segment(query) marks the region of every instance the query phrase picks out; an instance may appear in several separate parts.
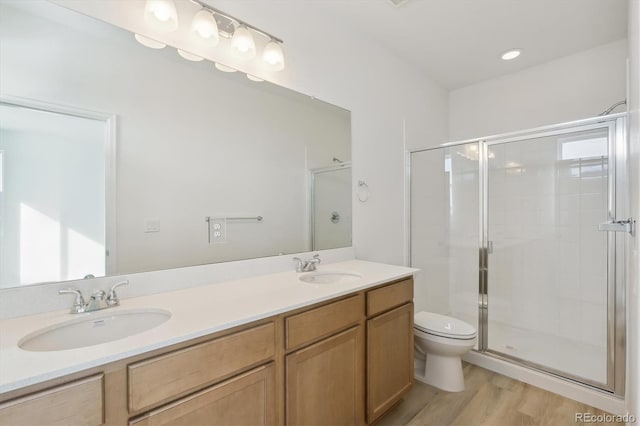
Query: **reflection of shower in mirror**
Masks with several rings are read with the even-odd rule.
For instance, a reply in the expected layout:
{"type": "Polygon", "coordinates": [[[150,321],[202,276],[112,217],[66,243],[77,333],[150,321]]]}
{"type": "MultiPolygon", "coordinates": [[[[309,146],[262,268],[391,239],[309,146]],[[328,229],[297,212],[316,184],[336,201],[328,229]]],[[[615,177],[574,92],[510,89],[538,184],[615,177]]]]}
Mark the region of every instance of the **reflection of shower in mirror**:
{"type": "Polygon", "coordinates": [[[311,199],[310,218],[311,250],[320,250],[332,247],[346,247],[351,245],[351,167],[349,162],[343,162],[334,157],[333,161],[341,164],[311,170],[310,189],[311,199]]]}

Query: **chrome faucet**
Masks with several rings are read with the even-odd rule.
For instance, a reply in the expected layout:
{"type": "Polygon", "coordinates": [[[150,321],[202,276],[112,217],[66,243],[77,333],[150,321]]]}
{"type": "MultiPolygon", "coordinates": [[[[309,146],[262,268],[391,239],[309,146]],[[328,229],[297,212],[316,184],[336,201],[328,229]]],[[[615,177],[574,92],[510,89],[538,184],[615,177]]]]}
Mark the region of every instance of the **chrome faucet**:
{"type": "Polygon", "coordinates": [[[102,290],[95,290],[92,294],[88,302],[85,301],[80,290],[72,288],[68,288],[59,290],[59,294],[75,294],[75,300],[69,312],[73,314],[89,312],[108,308],[118,306],[120,303],[115,291],[117,287],[129,284],[128,280],[124,280],[113,285],[108,293],[102,290]]]}
{"type": "Polygon", "coordinates": [[[319,254],[315,254],[312,258],[308,260],[304,260],[297,257],[292,258],[296,264],[296,272],[310,272],[316,270],[317,265],[321,263],[321,258],[320,260],[319,254]]]}

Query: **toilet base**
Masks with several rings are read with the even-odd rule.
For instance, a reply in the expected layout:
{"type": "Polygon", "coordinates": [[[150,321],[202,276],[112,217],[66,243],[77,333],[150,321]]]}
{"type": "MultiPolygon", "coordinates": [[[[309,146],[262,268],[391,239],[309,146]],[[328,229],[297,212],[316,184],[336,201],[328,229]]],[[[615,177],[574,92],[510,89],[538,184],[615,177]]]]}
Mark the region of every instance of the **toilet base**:
{"type": "Polygon", "coordinates": [[[448,392],[461,392],[465,390],[464,379],[462,368],[461,357],[452,356],[442,356],[434,354],[427,354],[424,370],[420,369],[415,370],[415,379],[422,382],[448,392]]]}

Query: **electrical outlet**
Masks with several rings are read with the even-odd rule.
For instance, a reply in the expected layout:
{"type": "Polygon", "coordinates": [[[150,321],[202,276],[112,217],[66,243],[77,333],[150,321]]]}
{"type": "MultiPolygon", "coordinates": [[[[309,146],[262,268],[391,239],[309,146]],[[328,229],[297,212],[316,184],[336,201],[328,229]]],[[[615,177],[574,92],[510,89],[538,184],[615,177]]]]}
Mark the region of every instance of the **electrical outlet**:
{"type": "Polygon", "coordinates": [[[212,244],[219,244],[226,243],[227,231],[226,222],[226,218],[210,218],[210,230],[211,234],[210,236],[210,240],[212,244]]]}

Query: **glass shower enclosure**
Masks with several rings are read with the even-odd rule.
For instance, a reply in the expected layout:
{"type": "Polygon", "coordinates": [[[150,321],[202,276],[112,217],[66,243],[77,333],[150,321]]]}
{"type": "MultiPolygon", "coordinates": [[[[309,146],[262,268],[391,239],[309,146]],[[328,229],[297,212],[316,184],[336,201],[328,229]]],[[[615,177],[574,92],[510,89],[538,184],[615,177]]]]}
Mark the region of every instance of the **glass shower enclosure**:
{"type": "Polygon", "coordinates": [[[613,115],[482,139],[466,141],[411,153],[410,173],[411,197],[411,265],[422,270],[416,277],[416,309],[446,314],[478,325],[477,351],[617,394],[624,391],[624,238],[631,225],[625,224],[627,208],[625,115],[613,115]]]}

